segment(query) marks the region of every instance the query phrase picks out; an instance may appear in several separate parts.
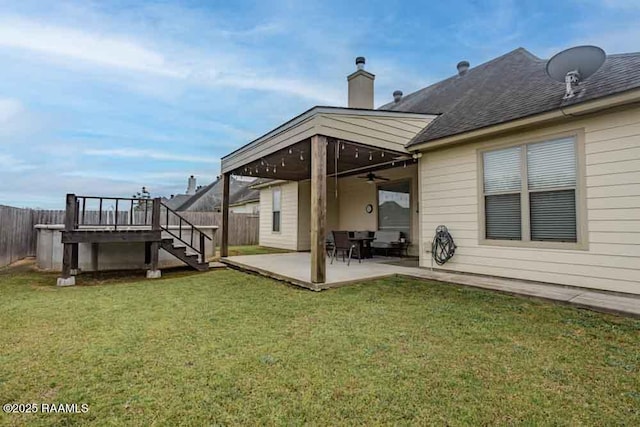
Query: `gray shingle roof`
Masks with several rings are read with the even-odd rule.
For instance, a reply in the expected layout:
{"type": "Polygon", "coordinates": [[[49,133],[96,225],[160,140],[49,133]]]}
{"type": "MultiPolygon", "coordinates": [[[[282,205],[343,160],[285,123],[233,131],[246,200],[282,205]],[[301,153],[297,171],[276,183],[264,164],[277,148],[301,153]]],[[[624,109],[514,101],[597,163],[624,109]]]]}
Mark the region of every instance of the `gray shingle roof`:
{"type": "Polygon", "coordinates": [[[538,58],[522,47],[513,51],[471,69],[463,76],[456,75],[406,96],[398,103],[392,102],[379,108],[383,110],[438,114],[437,118],[409,143],[408,147],[445,137],[537,114],[640,87],[640,53],[609,55],[601,68],[592,76],[581,83],[575,97],[564,101],[564,83],[553,81],[546,73],[546,60],[538,58]]]}
{"type": "Polygon", "coordinates": [[[235,205],[249,202],[260,201],[260,190],[251,188],[252,182],[251,185],[247,185],[239,190],[234,194],[230,198],[230,204],[235,205]]]}
{"type": "MultiPolygon", "coordinates": [[[[179,211],[214,211],[220,209],[222,200],[222,180],[218,177],[215,181],[197,191],[194,195],[190,196],[175,209],[179,211]]],[[[241,181],[232,177],[230,183],[230,204],[236,204],[249,200],[239,200],[241,196],[251,197],[251,191],[247,195],[248,188],[254,182],[241,181]]],[[[259,201],[259,194],[256,190],[257,197],[254,198],[259,201]]]]}
{"type": "Polygon", "coordinates": [[[191,195],[183,194],[179,194],[169,198],[164,198],[163,203],[169,207],[170,208],[175,210],[179,208],[182,204],[189,200],[192,196],[191,195]]]}

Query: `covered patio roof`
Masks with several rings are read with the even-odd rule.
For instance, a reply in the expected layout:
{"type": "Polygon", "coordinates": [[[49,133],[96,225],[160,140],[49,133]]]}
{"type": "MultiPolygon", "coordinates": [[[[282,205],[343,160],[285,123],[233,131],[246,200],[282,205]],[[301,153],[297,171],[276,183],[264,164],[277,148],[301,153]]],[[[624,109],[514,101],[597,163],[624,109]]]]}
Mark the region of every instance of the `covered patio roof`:
{"type": "Polygon", "coordinates": [[[328,173],[343,172],[351,169],[364,168],[374,163],[390,163],[395,159],[408,158],[409,153],[404,146],[434,119],[436,115],[348,108],[324,107],[314,107],[237,150],[222,158],[222,174],[227,173],[268,178],[295,180],[308,179],[310,175],[310,138],[315,135],[324,135],[331,142],[339,143],[340,151],[328,147],[327,154],[328,173]],[[338,166],[332,170],[330,165],[335,165],[335,155],[341,159],[338,166]]]}

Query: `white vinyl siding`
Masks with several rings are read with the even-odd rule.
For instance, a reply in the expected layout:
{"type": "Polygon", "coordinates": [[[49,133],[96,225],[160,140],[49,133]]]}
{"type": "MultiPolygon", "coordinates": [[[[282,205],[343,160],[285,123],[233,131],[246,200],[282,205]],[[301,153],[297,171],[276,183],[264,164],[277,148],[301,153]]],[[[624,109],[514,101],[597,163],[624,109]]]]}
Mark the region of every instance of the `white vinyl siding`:
{"type": "MultiPolygon", "coordinates": [[[[640,107],[632,110],[621,111],[573,121],[564,125],[548,126],[487,140],[424,153],[420,161],[420,214],[423,251],[420,257],[420,266],[430,267],[430,253],[425,252],[429,248],[436,227],[441,224],[447,225],[458,247],[455,256],[441,268],[446,270],[513,278],[640,294],[640,107]],[[540,141],[580,130],[584,131],[584,146],[577,151],[585,165],[583,172],[584,188],[577,187],[584,195],[581,202],[586,206],[576,208],[585,210],[585,247],[573,249],[557,249],[546,247],[522,247],[486,245],[481,242],[480,204],[483,188],[479,173],[478,150],[486,151],[519,142],[540,141]]],[[[541,244],[548,242],[531,242],[541,244]]]]}
{"type": "Polygon", "coordinates": [[[272,232],[273,220],[272,210],[273,208],[273,187],[260,189],[260,213],[259,244],[263,246],[293,250],[297,250],[297,237],[298,231],[297,227],[298,215],[298,182],[288,182],[278,186],[281,191],[280,232],[272,232]]]}

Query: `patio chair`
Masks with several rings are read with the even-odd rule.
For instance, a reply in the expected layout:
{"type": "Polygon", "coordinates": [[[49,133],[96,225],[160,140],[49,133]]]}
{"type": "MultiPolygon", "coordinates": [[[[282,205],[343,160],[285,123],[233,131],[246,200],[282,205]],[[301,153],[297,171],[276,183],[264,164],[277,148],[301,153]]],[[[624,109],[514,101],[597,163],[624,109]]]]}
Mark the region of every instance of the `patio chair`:
{"type": "Polygon", "coordinates": [[[349,240],[349,231],[333,231],[332,234],[333,234],[334,246],[331,257],[331,264],[339,252],[342,252],[343,262],[345,261],[345,256],[348,255],[348,259],[347,264],[349,267],[351,258],[354,252],[355,251],[361,263],[360,256],[358,252],[358,247],[354,243],[349,240]]]}
{"type": "Polygon", "coordinates": [[[325,244],[325,248],[329,257],[331,257],[334,249],[334,240],[333,233],[329,232],[326,237],[325,244]]]}

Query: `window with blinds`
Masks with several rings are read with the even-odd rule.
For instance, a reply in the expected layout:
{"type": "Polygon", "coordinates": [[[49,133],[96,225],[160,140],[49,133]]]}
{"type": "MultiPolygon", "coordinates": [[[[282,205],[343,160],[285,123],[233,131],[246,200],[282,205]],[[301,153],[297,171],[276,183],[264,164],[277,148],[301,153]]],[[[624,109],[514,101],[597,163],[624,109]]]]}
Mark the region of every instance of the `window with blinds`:
{"type": "Polygon", "coordinates": [[[521,156],[521,147],[513,147],[484,153],[483,163],[484,167],[485,226],[486,239],[513,240],[521,240],[521,193],[522,189],[521,156]]]}
{"type": "Polygon", "coordinates": [[[281,187],[275,187],[272,191],[272,232],[280,232],[281,218],[281,187]]]}
{"type": "Polygon", "coordinates": [[[485,239],[538,241],[577,242],[577,221],[576,202],[577,168],[576,143],[575,138],[571,137],[484,152],[483,157],[485,225],[485,239]],[[522,232],[529,229],[529,233],[522,232]]]}
{"type": "Polygon", "coordinates": [[[577,242],[576,215],[576,150],[574,137],[559,140],[555,140],[527,145],[527,176],[531,221],[530,219],[531,241],[554,241],[577,242]]]}

